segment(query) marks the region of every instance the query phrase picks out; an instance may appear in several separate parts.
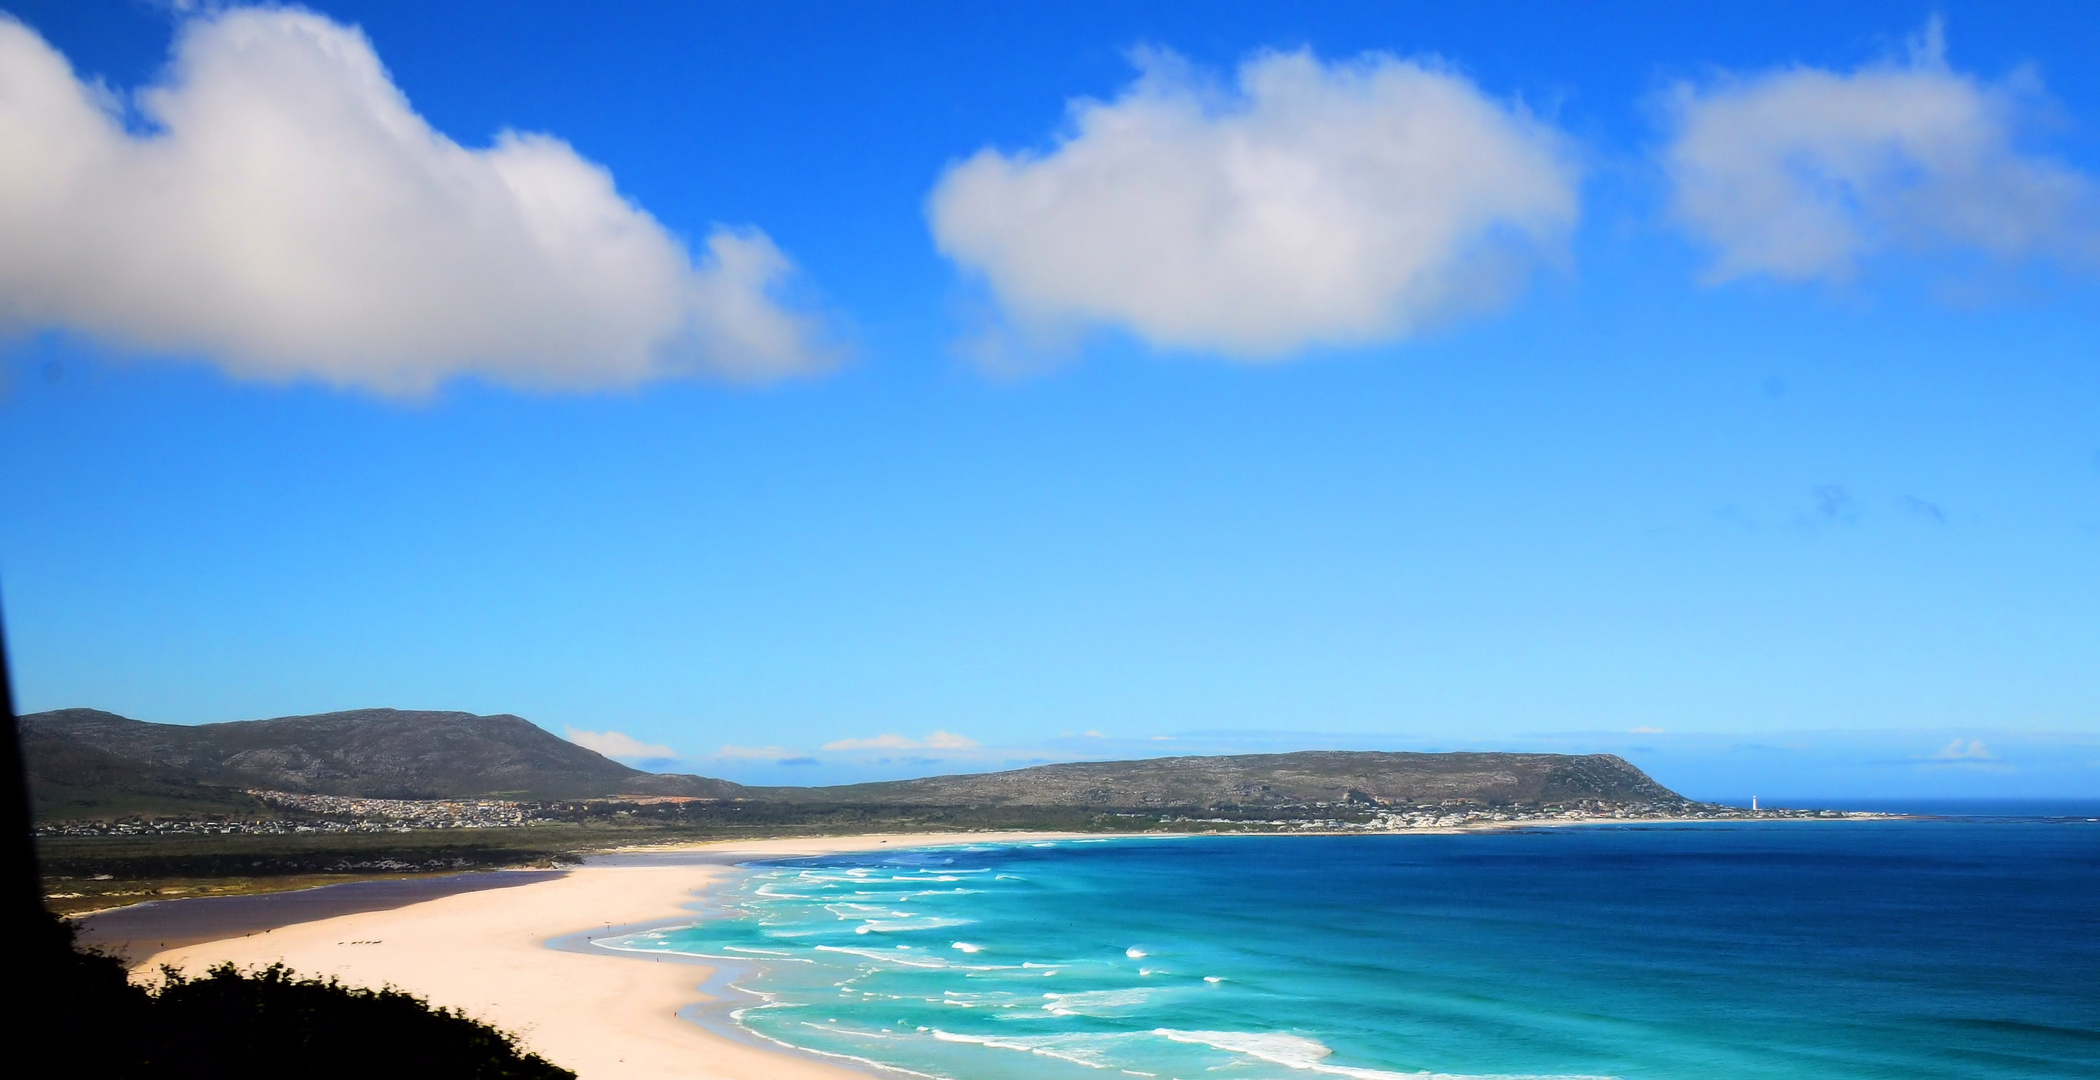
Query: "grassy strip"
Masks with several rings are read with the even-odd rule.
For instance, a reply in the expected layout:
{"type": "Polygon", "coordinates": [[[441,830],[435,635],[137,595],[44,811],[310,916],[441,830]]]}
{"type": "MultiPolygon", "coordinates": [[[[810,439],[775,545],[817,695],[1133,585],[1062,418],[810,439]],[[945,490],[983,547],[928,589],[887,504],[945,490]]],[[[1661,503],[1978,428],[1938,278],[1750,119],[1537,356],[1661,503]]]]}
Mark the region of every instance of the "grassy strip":
{"type": "Polygon", "coordinates": [[[783,807],[746,805],[736,808],[641,807],[595,814],[576,821],[542,822],[518,828],[430,829],[398,833],[348,833],[42,837],[37,840],[49,907],[58,913],[77,914],[156,899],[265,893],[343,882],[503,868],[559,866],[589,854],[631,846],[805,836],[988,830],[1127,832],[1160,829],[1158,817],[1048,808],[783,807]]]}

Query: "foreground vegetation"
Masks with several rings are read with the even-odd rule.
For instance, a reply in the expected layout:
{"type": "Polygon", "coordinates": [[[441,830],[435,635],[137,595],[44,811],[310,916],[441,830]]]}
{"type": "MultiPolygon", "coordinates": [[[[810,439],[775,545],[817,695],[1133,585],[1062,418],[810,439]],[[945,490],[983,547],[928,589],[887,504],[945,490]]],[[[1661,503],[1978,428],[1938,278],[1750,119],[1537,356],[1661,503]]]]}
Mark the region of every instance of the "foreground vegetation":
{"type": "Polygon", "coordinates": [[[354,988],[297,975],[280,965],[247,973],[224,964],[193,980],[165,968],[157,987],[132,984],[121,960],[75,946],[71,925],[48,915],[30,929],[29,962],[18,969],[33,990],[21,1012],[46,1048],[65,1048],[63,1058],[46,1058],[48,1073],[126,1080],[257,1080],[295,1076],[307,1080],[366,1080],[377,1075],[414,1080],[572,1080],[575,1074],[522,1049],[509,1034],[401,991],[354,988]]]}
{"type": "Polygon", "coordinates": [[[44,835],[36,838],[47,906],[62,914],[76,914],[150,900],[272,892],[349,881],[503,868],[561,866],[589,854],[632,846],[775,837],[840,835],[871,832],[924,832],[1025,829],[1085,832],[1126,832],[1160,828],[1162,815],[1105,813],[1053,808],[939,808],[741,804],[637,804],[606,801],[549,807],[553,818],[517,828],[366,833],[333,832],[287,835],[262,833],[68,836],[44,835]]]}

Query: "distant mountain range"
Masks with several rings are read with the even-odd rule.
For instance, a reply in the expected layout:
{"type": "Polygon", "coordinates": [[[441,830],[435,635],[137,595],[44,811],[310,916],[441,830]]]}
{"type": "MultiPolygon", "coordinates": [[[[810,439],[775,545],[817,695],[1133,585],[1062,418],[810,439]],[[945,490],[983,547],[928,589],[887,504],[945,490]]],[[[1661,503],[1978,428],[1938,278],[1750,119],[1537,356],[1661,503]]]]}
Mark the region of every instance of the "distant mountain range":
{"type": "Polygon", "coordinates": [[[246,789],[376,798],[497,797],[535,801],[630,795],[677,796],[787,803],[887,806],[1022,806],[1151,809],[1276,806],[1333,803],[1421,804],[1465,800],[1496,805],[1564,803],[1680,804],[1686,801],[1615,755],[1317,752],[1061,764],[990,773],[819,788],[751,787],[696,775],[643,773],[564,740],[517,716],[379,709],[199,725],[157,724],[90,709],[67,709],[22,716],[20,732],[39,819],[252,812],[260,808],[246,789]]]}

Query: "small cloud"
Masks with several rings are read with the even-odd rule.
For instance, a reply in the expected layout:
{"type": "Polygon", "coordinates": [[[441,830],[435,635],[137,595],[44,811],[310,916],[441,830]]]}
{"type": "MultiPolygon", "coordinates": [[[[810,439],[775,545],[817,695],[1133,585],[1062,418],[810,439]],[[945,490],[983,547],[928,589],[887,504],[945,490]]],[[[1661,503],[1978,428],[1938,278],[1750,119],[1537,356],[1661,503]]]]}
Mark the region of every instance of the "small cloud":
{"type": "Polygon", "coordinates": [[[844,739],[825,744],[821,748],[828,751],[884,750],[916,748],[920,743],[901,735],[892,733],[863,739],[844,739]]]}
{"type": "Polygon", "coordinates": [[[1758,521],[1751,515],[1733,503],[1717,508],[1714,512],[1716,519],[1741,529],[1745,532],[1756,532],[1759,527],[1758,521]]]}
{"type": "Polygon", "coordinates": [[[795,755],[793,750],[773,746],[759,747],[748,747],[732,745],[725,745],[714,755],[716,759],[741,761],[746,760],[777,760],[795,755]]]}
{"type": "Polygon", "coordinates": [[[1629,733],[1636,734],[1662,734],[1666,731],[1658,727],[1644,726],[1641,726],[1629,729],[1629,733]]]}
{"type": "Polygon", "coordinates": [[[818,759],[810,756],[799,756],[779,759],[774,763],[781,766],[813,766],[818,764],[818,759]]]}
{"type": "Polygon", "coordinates": [[[672,748],[659,744],[648,744],[624,733],[614,731],[594,732],[565,727],[565,737],[571,742],[607,757],[637,759],[670,759],[679,756],[672,748]]]}
{"type": "Polygon", "coordinates": [[[895,733],[888,733],[865,739],[845,739],[826,744],[821,748],[827,751],[908,750],[961,750],[974,749],[979,745],[975,740],[943,731],[936,731],[922,740],[914,739],[895,733]]]}
{"type": "Polygon", "coordinates": [[[1098,739],[1107,737],[1097,730],[1090,729],[1084,733],[1085,737],[1098,739]]]}
{"type": "Polygon", "coordinates": [[[1845,487],[1835,484],[1823,484],[1812,490],[1815,503],[1814,513],[1817,518],[1828,523],[1856,524],[1861,512],[1859,504],[1845,487]]]}
{"type": "Polygon", "coordinates": [[[1979,739],[1966,741],[1956,738],[1932,756],[1936,761],[1994,761],[1995,757],[1979,739]]]}
{"type": "Polygon", "coordinates": [[[2013,765],[2003,762],[1987,748],[1983,741],[1955,738],[1929,757],[1919,762],[1918,767],[1931,770],[1951,769],[1976,772],[2011,773],[2016,771],[2013,765]]]}
{"type": "Polygon", "coordinates": [[[1913,496],[1905,495],[1897,500],[1899,506],[1906,510],[1929,519],[1935,523],[1943,525],[1947,523],[1947,515],[1941,507],[1931,502],[1913,496]]]}

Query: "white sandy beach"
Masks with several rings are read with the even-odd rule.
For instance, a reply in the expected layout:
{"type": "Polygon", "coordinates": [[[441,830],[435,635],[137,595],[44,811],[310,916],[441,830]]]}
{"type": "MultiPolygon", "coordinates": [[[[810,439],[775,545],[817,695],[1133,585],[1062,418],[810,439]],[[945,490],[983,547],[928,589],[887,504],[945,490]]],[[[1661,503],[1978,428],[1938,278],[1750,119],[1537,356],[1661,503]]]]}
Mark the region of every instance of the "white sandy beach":
{"type": "MultiPolygon", "coordinates": [[[[448,896],[389,910],[352,914],[169,950],[143,959],[135,970],[151,973],[166,963],[195,975],[225,960],[247,968],[281,961],[302,975],[336,976],[348,985],[399,987],[517,1034],[528,1048],[588,1079],[691,1078],[695,1080],[814,1080],[865,1075],[726,1038],[676,1016],[680,1009],[709,999],[696,988],[711,974],[704,966],[633,957],[565,952],[546,947],[547,940],[602,927],[672,921],[692,915],[680,905],[732,868],[723,864],[657,866],[584,866],[557,880],[448,896]]],[[[975,833],[774,840],[666,849],[742,857],[783,857],[875,848],[1050,839],[1055,835],[975,833]]]]}

